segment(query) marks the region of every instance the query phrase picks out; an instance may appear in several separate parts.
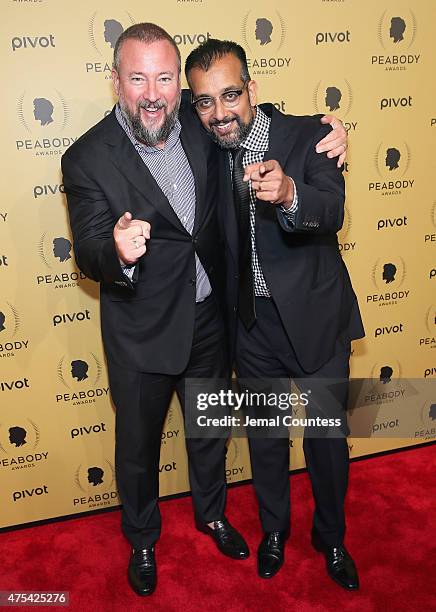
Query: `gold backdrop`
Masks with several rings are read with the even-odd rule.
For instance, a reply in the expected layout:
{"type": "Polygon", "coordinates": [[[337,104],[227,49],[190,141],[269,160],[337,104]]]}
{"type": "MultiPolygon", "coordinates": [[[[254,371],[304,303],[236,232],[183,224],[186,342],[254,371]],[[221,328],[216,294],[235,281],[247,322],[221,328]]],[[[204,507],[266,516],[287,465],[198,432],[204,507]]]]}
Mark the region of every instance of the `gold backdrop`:
{"type": "MultiPolygon", "coordinates": [[[[260,101],[272,101],[285,113],[302,114],[332,112],[341,118],[349,131],[349,153],[346,169],[347,194],[346,219],[340,235],[341,249],[359,298],[367,332],[366,339],[353,343],[352,376],[380,378],[364,403],[373,409],[371,439],[350,438],[351,458],[435,439],[435,407],[417,398],[414,412],[405,417],[394,400],[408,394],[402,381],[382,381],[381,368],[391,368],[393,378],[435,379],[436,190],[432,146],[436,133],[434,58],[435,3],[427,0],[353,0],[259,1],[167,0],[157,3],[129,0],[121,5],[114,0],[66,2],[61,0],[4,0],[2,24],[3,94],[3,138],[0,153],[4,175],[0,210],[0,481],[2,496],[0,527],[5,527],[119,504],[114,476],[114,420],[99,329],[98,286],[82,276],[74,262],[60,171],[60,158],[66,148],[113,107],[110,71],[113,44],[121,31],[136,21],[154,21],[172,33],[184,59],[192,48],[210,36],[238,40],[247,50],[252,76],[259,83],[260,101]]],[[[189,490],[181,417],[177,401],[172,402],[162,437],[161,496],[189,490]]],[[[234,482],[251,478],[246,440],[232,440],[228,448],[228,481],[234,482]]],[[[293,470],[305,466],[300,439],[292,443],[291,464],[293,470]]],[[[349,420],[362,418],[363,411],[356,410],[349,420]]]]}

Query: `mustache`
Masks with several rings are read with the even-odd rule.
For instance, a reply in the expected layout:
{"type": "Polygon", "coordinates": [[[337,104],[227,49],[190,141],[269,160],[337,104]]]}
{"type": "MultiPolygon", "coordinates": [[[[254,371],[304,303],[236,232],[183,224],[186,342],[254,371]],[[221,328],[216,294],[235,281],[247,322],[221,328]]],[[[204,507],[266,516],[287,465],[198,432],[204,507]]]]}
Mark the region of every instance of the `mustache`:
{"type": "Polygon", "coordinates": [[[167,107],[167,103],[163,100],[159,99],[152,102],[150,100],[146,99],[138,103],[138,111],[141,107],[145,110],[158,110],[162,108],[166,108],[167,107]]]}
{"type": "Polygon", "coordinates": [[[226,117],[221,120],[214,119],[209,122],[209,126],[212,127],[216,125],[229,123],[234,120],[240,125],[240,121],[239,117],[226,117]]]}

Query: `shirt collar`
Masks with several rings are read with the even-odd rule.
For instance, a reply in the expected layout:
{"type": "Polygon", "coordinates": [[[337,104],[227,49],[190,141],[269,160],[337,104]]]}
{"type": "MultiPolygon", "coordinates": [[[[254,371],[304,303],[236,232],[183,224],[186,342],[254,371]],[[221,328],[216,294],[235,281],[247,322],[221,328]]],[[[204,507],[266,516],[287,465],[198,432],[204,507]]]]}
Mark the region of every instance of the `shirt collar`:
{"type": "Polygon", "coordinates": [[[241,143],[241,147],[253,151],[267,151],[269,147],[269,129],[271,121],[269,117],[257,106],[256,109],[256,113],[253,125],[246,139],[241,143]]]}
{"type": "Polygon", "coordinates": [[[169,151],[176,145],[179,139],[181,130],[181,125],[179,119],[177,119],[166,141],[163,150],[157,147],[145,145],[137,140],[134,135],[131,128],[130,123],[126,117],[122,112],[118,102],[116,105],[115,112],[116,117],[119,123],[131,141],[137,149],[140,149],[148,153],[154,153],[161,152],[164,150],[169,151]]]}

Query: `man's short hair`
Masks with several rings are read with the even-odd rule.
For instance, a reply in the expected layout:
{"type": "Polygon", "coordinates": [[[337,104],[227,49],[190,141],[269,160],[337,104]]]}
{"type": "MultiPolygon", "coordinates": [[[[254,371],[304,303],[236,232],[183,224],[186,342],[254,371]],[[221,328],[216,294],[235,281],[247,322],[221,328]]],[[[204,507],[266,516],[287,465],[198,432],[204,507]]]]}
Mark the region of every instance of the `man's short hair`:
{"type": "Polygon", "coordinates": [[[249,72],[245,50],[238,44],[232,41],[209,38],[209,39],[201,44],[190,53],[187,58],[185,64],[185,74],[188,81],[189,72],[194,68],[199,68],[204,71],[208,71],[212,63],[228,54],[233,54],[241,62],[241,80],[245,83],[251,79],[249,72]]]}
{"type": "Polygon", "coordinates": [[[151,23],[139,23],[131,26],[122,33],[117,40],[114,49],[113,68],[119,72],[120,60],[120,53],[122,46],[126,40],[130,39],[137,40],[146,44],[149,44],[161,40],[167,40],[173,47],[177,55],[179,67],[179,72],[181,69],[181,56],[178,48],[171,35],[158,25],[151,23]]]}

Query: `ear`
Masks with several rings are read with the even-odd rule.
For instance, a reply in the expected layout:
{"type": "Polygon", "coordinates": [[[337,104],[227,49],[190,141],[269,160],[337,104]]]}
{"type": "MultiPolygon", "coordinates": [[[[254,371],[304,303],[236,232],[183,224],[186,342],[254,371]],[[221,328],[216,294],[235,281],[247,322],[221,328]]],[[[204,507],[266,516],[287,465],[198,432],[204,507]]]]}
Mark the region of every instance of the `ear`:
{"type": "Polygon", "coordinates": [[[256,106],[257,100],[257,85],[256,81],[252,80],[251,79],[248,83],[247,88],[251,107],[252,107],[256,106]]]}
{"type": "Polygon", "coordinates": [[[112,70],[111,76],[112,74],[112,79],[115,91],[118,97],[119,93],[119,77],[118,73],[114,67],[112,70]]]}

